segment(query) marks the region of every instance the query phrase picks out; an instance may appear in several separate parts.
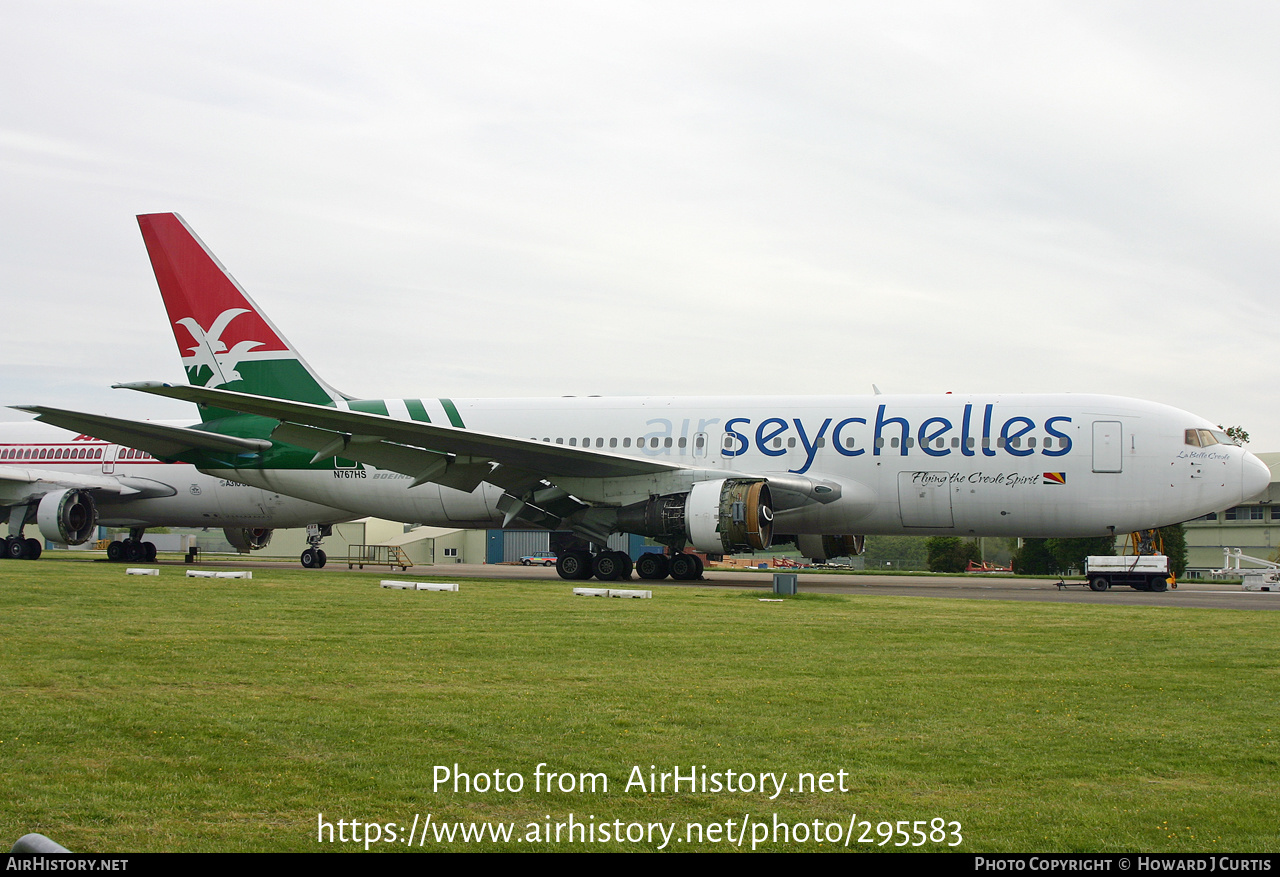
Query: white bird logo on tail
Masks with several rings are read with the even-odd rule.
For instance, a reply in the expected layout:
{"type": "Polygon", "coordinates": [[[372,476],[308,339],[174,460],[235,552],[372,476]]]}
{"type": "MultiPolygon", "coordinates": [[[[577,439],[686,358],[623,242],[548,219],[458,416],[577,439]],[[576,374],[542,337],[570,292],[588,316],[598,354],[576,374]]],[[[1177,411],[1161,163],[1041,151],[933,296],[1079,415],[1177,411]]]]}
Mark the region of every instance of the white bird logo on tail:
{"type": "Polygon", "coordinates": [[[264,342],[247,340],[239,342],[229,349],[221,339],[221,335],[236,317],[250,311],[244,308],[230,308],[220,313],[207,331],[192,317],[180,319],[175,323],[185,327],[198,344],[190,349],[191,355],[183,360],[187,366],[198,370],[201,365],[208,366],[212,373],[209,381],[205,383],[206,387],[215,388],[242,378],[236,367],[248,352],[254,348],[262,346],[264,342]]]}

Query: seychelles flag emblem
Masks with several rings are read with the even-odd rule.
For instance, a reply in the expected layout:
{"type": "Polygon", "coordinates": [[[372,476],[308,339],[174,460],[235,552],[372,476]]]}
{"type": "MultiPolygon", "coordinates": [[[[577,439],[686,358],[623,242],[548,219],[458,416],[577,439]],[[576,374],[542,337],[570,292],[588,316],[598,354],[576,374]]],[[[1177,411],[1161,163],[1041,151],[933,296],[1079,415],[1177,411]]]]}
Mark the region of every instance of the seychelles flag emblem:
{"type": "Polygon", "coordinates": [[[1043,479],[1042,484],[1056,484],[1065,485],[1066,481],[1066,472],[1045,472],[1043,475],[1043,479]]]}

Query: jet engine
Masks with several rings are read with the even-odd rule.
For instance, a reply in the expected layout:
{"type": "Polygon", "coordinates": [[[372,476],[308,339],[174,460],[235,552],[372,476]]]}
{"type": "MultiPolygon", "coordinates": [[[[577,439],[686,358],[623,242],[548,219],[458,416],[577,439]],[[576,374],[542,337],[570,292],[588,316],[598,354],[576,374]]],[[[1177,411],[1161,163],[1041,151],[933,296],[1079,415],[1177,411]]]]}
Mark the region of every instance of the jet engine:
{"type": "Polygon", "coordinates": [[[773,520],[772,500],[767,482],[760,479],[721,479],[696,483],[688,493],[660,496],[619,509],[617,526],[620,530],[648,536],[684,539],[700,551],[719,554],[748,549],[763,550],[772,544],[773,520]]]}
{"type": "Polygon", "coordinates": [[[98,513],[90,491],[78,489],[65,489],[46,494],[40,501],[37,508],[37,524],[43,536],[49,541],[70,545],[80,545],[95,535],[98,519],[98,513]]]}
{"type": "Polygon", "coordinates": [[[796,537],[797,547],[802,555],[820,563],[834,557],[855,556],[862,554],[865,544],[865,536],[829,535],[800,535],[796,537]]]}
{"type": "Polygon", "coordinates": [[[228,527],[223,530],[226,539],[240,553],[259,550],[267,546],[271,541],[273,530],[265,528],[232,528],[228,527]]]}

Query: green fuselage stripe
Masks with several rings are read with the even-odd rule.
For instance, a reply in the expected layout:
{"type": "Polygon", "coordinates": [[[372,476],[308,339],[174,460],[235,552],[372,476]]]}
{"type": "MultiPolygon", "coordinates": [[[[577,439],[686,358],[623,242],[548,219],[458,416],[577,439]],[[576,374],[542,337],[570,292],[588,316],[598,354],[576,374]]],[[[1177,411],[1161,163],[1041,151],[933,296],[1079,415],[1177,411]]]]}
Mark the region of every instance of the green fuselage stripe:
{"type": "Polygon", "coordinates": [[[412,399],[405,399],[404,402],[411,418],[416,421],[427,423],[431,422],[429,417],[425,409],[420,400],[412,399]]]}
{"type": "Polygon", "coordinates": [[[445,410],[451,425],[457,428],[466,428],[454,404],[451,399],[441,398],[440,401],[445,410]]]}
{"type": "Polygon", "coordinates": [[[349,406],[351,410],[356,411],[384,416],[388,416],[388,410],[385,402],[381,400],[372,399],[374,400],[358,400],[350,402],[349,406]]]}

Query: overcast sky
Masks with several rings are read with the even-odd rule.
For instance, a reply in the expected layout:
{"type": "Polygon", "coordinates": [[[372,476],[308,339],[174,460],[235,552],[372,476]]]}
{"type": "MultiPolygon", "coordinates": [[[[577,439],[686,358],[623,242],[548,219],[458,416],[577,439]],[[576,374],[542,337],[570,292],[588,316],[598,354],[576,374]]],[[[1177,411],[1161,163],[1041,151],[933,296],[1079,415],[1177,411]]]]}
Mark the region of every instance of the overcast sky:
{"type": "Polygon", "coordinates": [[[1280,450],[1280,406],[1274,404],[1280,232],[1280,6],[1273,3],[632,3],[0,2],[0,138],[3,402],[44,404],[134,416],[189,417],[184,404],[108,388],[113,381],[184,379],[134,214],[180,212],[319,372],[342,391],[363,396],[507,396],[585,394],[834,394],[883,392],[1105,392],[1158,400],[1252,432],[1252,450],[1280,450]]]}

